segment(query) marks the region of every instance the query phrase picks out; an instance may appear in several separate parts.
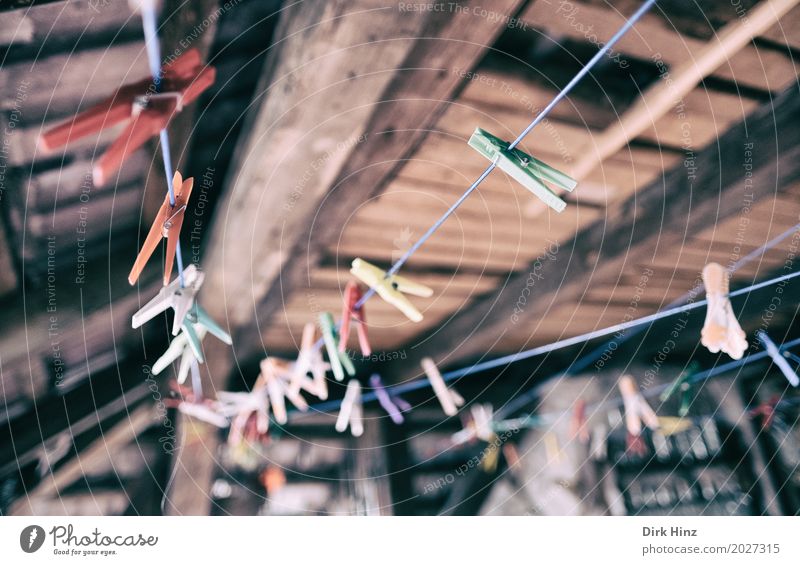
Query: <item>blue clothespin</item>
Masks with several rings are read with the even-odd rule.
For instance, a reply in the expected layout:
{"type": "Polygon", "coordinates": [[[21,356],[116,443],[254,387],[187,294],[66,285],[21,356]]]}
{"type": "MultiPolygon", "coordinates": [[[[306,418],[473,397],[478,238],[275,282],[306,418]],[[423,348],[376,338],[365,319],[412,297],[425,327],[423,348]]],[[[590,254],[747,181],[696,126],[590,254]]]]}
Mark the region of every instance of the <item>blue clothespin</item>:
{"type": "Polygon", "coordinates": [[[349,376],[355,376],[355,368],[346,351],[344,352],[339,350],[339,335],[334,323],[333,316],[328,312],[324,312],[319,315],[319,321],[324,343],[327,351],[331,368],[337,381],[342,381],[344,377],[345,370],[349,376]]]}
{"type": "Polygon", "coordinates": [[[531,156],[517,148],[508,149],[509,143],[477,127],[468,142],[470,146],[487,159],[496,163],[497,167],[506,173],[552,208],[558,212],[563,211],[566,206],[566,202],[560,198],[544,184],[547,182],[569,192],[573,191],[577,184],[576,180],[531,156]]]}
{"type": "Polygon", "coordinates": [[[764,346],[767,353],[772,358],[773,362],[779,369],[794,388],[800,386],[800,378],[797,374],[791,367],[786,359],[781,353],[778,347],[764,331],[758,330],[757,335],[764,346]]]}

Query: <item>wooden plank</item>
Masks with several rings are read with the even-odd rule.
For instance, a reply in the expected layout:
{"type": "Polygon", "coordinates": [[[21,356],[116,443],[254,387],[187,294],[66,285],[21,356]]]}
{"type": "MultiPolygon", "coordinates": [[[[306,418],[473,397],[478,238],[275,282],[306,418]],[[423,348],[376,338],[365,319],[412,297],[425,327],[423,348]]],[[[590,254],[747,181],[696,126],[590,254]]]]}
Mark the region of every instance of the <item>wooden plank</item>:
{"type": "Polygon", "coordinates": [[[447,352],[447,361],[470,358],[491,348],[492,343],[532,321],[551,316],[559,304],[575,303],[596,280],[614,286],[628,265],[646,263],[684,238],[708,229],[709,223],[744,213],[751,204],[772,196],[797,182],[800,177],[800,134],[792,125],[800,116],[800,99],[788,91],[772,104],[765,104],[754,114],[697,155],[697,176],[689,177],[682,166],[673,169],[661,180],[638,191],[635,197],[620,204],[605,218],[589,226],[560,248],[557,260],[543,263],[529,299],[520,308],[519,299],[528,279],[527,269],[513,277],[506,286],[477,301],[431,334],[415,338],[419,344],[402,363],[392,363],[383,372],[401,380],[419,374],[418,361],[426,355],[442,360],[443,352],[447,352]],[[758,158],[753,161],[752,181],[743,200],[741,170],[743,160],[753,156],[756,146],[758,158]],[[669,223],[669,232],[665,232],[665,217],[669,223]],[[753,144],[748,154],[747,143],[753,144]]]}

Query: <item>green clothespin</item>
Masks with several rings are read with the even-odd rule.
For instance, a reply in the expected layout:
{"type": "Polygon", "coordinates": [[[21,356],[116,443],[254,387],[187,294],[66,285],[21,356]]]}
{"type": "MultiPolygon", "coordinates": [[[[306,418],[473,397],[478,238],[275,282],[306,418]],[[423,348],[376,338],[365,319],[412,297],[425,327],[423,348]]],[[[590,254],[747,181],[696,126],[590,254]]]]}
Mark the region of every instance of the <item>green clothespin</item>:
{"type": "Polygon", "coordinates": [[[327,351],[331,368],[337,381],[343,381],[345,370],[349,376],[355,376],[355,368],[347,353],[339,350],[339,336],[335,326],[333,316],[328,312],[324,312],[319,315],[319,321],[325,346],[327,351]]]}
{"type": "Polygon", "coordinates": [[[680,392],[681,396],[680,406],[678,412],[679,416],[684,417],[688,412],[690,404],[690,396],[689,392],[692,385],[689,381],[699,369],[699,363],[693,362],[688,366],[666,390],[664,390],[660,396],[660,401],[665,402],[675,393],[680,392]]]}
{"type": "Polygon", "coordinates": [[[545,181],[571,193],[578,183],[574,179],[527,154],[519,149],[508,149],[509,143],[498,138],[480,128],[476,128],[467,144],[487,159],[496,163],[498,167],[543,201],[549,206],[558,212],[563,211],[567,204],[544,184],[545,181]]]}

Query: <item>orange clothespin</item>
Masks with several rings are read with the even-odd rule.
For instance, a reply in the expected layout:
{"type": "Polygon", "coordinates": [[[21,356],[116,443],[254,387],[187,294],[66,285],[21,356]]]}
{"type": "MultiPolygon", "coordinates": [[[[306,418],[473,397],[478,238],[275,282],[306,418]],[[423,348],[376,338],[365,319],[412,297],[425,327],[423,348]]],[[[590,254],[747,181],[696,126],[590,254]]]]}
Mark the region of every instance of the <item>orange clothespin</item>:
{"type": "Polygon", "coordinates": [[[584,444],[588,443],[590,438],[587,426],[586,407],[586,401],[583,399],[578,399],[574,405],[573,414],[571,422],[571,436],[573,439],[577,439],[584,444]]]}
{"type": "Polygon", "coordinates": [[[176,171],[173,178],[173,185],[175,197],[175,204],[171,206],[168,194],[161,206],[129,275],[128,280],[131,285],[135,284],[148,261],[162,238],[167,238],[167,247],[163,281],[164,285],[168,285],[171,274],[185,211],[193,188],[193,178],[183,180],[180,172],[176,171]]]}
{"type": "Polygon", "coordinates": [[[356,323],[356,327],[360,348],[363,356],[368,357],[371,355],[371,348],[367,334],[365,314],[363,306],[356,310],[356,305],[363,295],[360,285],[354,281],[349,281],[345,288],[342,314],[341,320],[339,350],[342,352],[346,351],[347,341],[350,331],[351,320],[354,319],[356,323]]]}
{"type": "Polygon", "coordinates": [[[93,167],[94,184],[103,185],[125,160],[149,139],[165,129],[176,113],[199,97],[215,80],[215,68],[203,65],[199,50],[191,49],[163,68],[162,77],[157,92],[152,77],[121,87],[112,96],[44,133],[39,142],[43,150],[48,152],[74,141],[127,121],[128,125],[93,167]]]}

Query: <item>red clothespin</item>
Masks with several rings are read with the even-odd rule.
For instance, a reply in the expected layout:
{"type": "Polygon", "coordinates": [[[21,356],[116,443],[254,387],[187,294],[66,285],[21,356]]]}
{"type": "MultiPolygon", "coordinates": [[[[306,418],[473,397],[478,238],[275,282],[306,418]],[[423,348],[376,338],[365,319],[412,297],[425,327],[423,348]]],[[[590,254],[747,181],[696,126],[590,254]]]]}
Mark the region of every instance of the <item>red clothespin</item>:
{"type": "Polygon", "coordinates": [[[132,286],[137,281],[145,265],[152,255],[161,239],[167,237],[167,246],[163,281],[164,285],[168,286],[185,211],[193,188],[193,178],[183,180],[181,174],[176,170],[173,179],[173,185],[175,196],[175,204],[171,206],[168,194],[161,206],[129,275],[128,280],[132,286]]]}
{"type": "Polygon", "coordinates": [[[766,401],[749,411],[750,418],[751,417],[761,416],[761,429],[765,431],[770,428],[775,418],[777,406],[780,400],[779,396],[775,395],[766,401]]]}
{"type": "Polygon", "coordinates": [[[586,407],[586,401],[583,399],[579,399],[575,402],[571,424],[571,436],[573,439],[577,439],[582,443],[587,444],[590,438],[587,426],[586,407]]]}
{"type": "Polygon", "coordinates": [[[351,319],[355,319],[356,327],[360,348],[363,356],[367,357],[371,355],[371,348],[367,334],[365,314],[363,304],[360,308],[356,308],[356,304],[361,300],[363,293],[359,284],[354,281],[349,281],[346,286],[344,292],[342,316],[341,316],[340,339],[339,348],[341,352],[345,352],[350,332],[351,319]]]}
{"type": "Polygon", "coordinates": [[[199,51],[192,49],[164,66],[158,92],[151,77],[135,83],[123,86],[107,99],[76,115],[71,119],[45,132],[40,139],[40,146],[47,152],[71,142],[127,121],[128,125],[93,167],[94,184],[103,185],[131,154],[166,127],[175,114],[192,102],[215,82],[215,68],[203,64],[199,51]]]}

